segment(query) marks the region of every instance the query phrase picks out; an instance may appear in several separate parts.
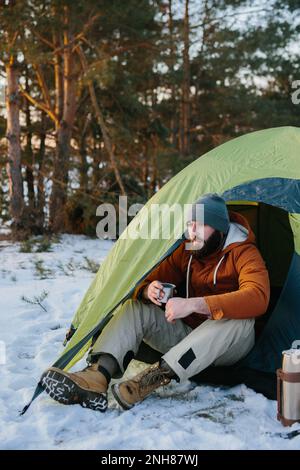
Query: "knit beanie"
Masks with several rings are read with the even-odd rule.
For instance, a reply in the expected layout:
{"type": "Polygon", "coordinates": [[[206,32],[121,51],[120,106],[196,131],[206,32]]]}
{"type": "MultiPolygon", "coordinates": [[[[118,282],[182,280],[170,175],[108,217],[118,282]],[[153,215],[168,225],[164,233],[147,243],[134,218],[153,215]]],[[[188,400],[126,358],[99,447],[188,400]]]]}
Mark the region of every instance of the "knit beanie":
{"type": "Polygon", "coordinates": [[[188,214],[188,220],[199,221],[216,229],[222,232],[226,233],[228,230],[230,221],[229,220],[229,216],[225,201],[222,197],[215,193],[210,193],[204,195],[197,200],[193,205],[192,203],[191,209],[188,214]],[[202,213],[201,206],[198,205],[203,204],[204,214],[204,220],[202,220],[202,213]]]}

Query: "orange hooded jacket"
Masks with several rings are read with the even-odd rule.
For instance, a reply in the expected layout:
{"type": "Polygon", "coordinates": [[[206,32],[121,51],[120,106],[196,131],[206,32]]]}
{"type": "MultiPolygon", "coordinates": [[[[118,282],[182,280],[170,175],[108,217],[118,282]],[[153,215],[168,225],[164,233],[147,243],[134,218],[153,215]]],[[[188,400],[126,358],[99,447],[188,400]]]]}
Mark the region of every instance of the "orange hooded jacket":
{"type": "MultiPolygon", "coordinates": [[[[268,273],[263,259],[255,244],[255,236],[246,219],[241,215],[235,212],[229,211],[230,221],[230,227],[223,247],[212,254],[201,259],[196,259],[185,247],[188,240],[184,241],[178,248],[147,276],[145,280],[136,288],[133,297],[142,299],[141,294],[143,289],[151,282],[155,280],[172,283],[178,286],[185,282],[188,297],[203,297],[208,305],[213,320],[226,319],[243,319],[255,317],[266,313],[270,296],[270,286],[268,273]]],[[[200,313],[193,313],[181,320],[195,328],[208,318],[200,313]]]]}

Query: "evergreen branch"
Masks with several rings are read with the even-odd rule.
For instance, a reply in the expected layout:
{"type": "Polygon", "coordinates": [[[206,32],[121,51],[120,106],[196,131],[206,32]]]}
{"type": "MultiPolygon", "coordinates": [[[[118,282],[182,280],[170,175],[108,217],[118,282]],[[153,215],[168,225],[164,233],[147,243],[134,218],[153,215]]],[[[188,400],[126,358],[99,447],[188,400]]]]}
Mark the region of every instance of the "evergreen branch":
{"type": "MultiPolygon", "coordinates": [[[[94,108],[95,114],[100,127],[102,132],[104,143],[110,159],[111,165],[113,169],[117,182],[123,195],[127,195],[125,189],[122,179],[116,160],[114,150],[114,146],[111,141],[102,112],[99,106],[96,95],[94,85],[91,79],[88,80],[88,85],[91,101],[94,108]]],[[[80,46],[78,44],[77,50],[81,63],[83,71],[86,75],[88,67],[87,63],[86,58],[80,46]]]]}
{"type": "Polygon", "coordinates": [[[84,35],[81,39],[81,41],[85,43],[92,49],[94,49],[99,56],[100,58],[103,54],[103,53],[100,48],[96,45],[91,43],[84,35]]]}
{"type": "Polygon", "coordinates": [[[11,43],[9,44],[9,48],[12,48],[14,45],[19,34],[19,31],[18,30],[16,31],[15,32],[12,39],[11,43]]]}
{"type": "Polygon", "coordinates": [[[38,36],[40,40],[46,43],[50,47],[54,50],[54,54],[56,54],[63,53],[65,49],[70,47],[74,46],[72,52],[74,52],[77,46],[77,43],[81,40],[82,40],[88,30],[93,24],[101,15],[100,13],[95,15],[85,24],[81,32],[76,35],[72,40],[69,40],[67,46],[66,45],[66,44],[63,45],[58,47],[54,44],[47,40],[41,36],[35,31],[34,33],[38,36]]]}
{"type": "MultiPolygon", "coordinates": [[[[161,47],[156,46],[148,42],[143,42],[139,43],[130,43],[125,46],[119,48],[114,50],[108,51],[110,52],[105,51],[105,57],[103,57],[98,61],[96,61],[89,65],[93,66],[96,65],[100,63],[108,57],[112,57],[121,54],[121,53],[131,51],[131,50],[140,48],[147,49],[158,52],[160,52],[164,49],[161,47]]],[[[86,37],[81,37],[81,41],[85,42],[89,47],[95,49],[99,56],[103,56],[103,52],[95,45],[90,42],[86,37]]],[[[75,48],[76,49],[77,48],[77,44],[75,48]]]]}
{"type": "Polygon", "coordinates": [[[254,10],[251,11],[251,10],[244,12],[237,12],[220,17],[218,17],[214,18],[209,21],[205,21],[196,25],[190,26],[190,29],[194,29],[212,24],[213,22],[224,21],[224,19],[232,17],[254,13],[265,12],[271,12],[271,10],[264,8],[260,9],[254,10]]]}
{"type": "Polygon", "coordinates": [[[100,13],[98,13],[91,17],[88,21],[84,26],[81,32],[77,34],[74,38],[72,42],[76,42],[86,35],[85,34],[88,30],[102,14],[100,13]]]}
{"type": "Polygon", "coordinates": [[[23,96],[32,104],[37,108],[45,112],[54,122],[57,126],[59,123],[59,121],[55,113],[45,105],[45,104],[38,101],[34,98],[28,93],[27,93],[25,89],[20,85],[20,91],[22,95],[23,96]]]}
{"type": "Polygon", "coordinates": [[[42,42],[47,45],[52,49],[55,49],[55,45],[50,41],[42,36],[39,32],[33,29],[31,29],[32,33],[42,42]]]}
{"type": "Polygon", "coordinates": [[[51,109],[51,102],[49,90],[47,85],[43,74],[40,66],[36,64],[32,66],[35,70],[37,76],[38,82],[40,86],[42,93],[44,97],[45,102],[48,109],[51,109]]]}

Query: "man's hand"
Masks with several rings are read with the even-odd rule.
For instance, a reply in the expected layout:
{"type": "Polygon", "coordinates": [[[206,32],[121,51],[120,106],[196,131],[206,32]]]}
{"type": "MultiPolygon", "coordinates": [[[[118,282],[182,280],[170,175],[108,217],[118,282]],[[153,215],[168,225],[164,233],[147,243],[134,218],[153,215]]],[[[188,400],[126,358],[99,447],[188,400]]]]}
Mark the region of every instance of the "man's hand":
{"type": "Polygon", "coordinates": [[[210,318],[211,314],[208,305],[202,297],[185,299],[178,297],[174,297],[169,299],[166,305],[165,316],[167,321],[173,323],[178,319],[183,318],[189,315],[194,312],[200,313],[210,318]]]}
{"type": "Polygon", "coordinates": [[[142,294],[145,299],[149,300],[160,307],[163,304],[159,300],[164,296],[163,285],[157,280],[156,280],[152,282],[147,286],[146,286],[142,294]]]}

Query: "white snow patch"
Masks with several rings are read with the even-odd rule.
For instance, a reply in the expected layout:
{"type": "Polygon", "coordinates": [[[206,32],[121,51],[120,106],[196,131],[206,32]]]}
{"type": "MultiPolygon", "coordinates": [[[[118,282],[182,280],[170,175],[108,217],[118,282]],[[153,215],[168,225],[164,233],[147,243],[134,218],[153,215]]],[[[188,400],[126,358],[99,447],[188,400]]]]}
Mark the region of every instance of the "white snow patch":
{"type": "MultiPolygon", "coordinates": [[[[112,246],[112,242],[78,236],[64,235],[60,243],[54,245],[53,251],[41,253],[19,253],[20,245],[2,241],[0,249],[0,339],[6,350],[6,364],[0,366],[0,435],[1,449],[227,449],[300,449],[300,435],[289,440],[283,438],[287,433],[300,428],[299,423],[290,428],[283,428],[276,418],[276,401],[271,401],[242,385],[230,389],[223,387],[197,386],[190,382],[183,384],[174,383],[158,391],[130,411],[124,412],[119,409],[111,395],[109,395],[109,409],[104,415],[75,405],[67,407],[57,403],[44,393],[38,398],[24,416],[20,417],[18,413],[31,397],[38,379],[45,368],[54,362],[62,348],[65,333],[81,300],[95,275],[84,268],[87,258],[100,264],[112,246]],[[32,305],[21,300],[22,295],[32,299],[45,291],[49,293],[42,303],[46,311],[38,305],[32,305]],[[43,279],[36,266],[42,266],[46,271],[43,279]]],[[[133,375],[145,365],[133,360],[125,376],[133,375]]],[[[75,368],[86,364],[83,359],[75,368]]]]}

